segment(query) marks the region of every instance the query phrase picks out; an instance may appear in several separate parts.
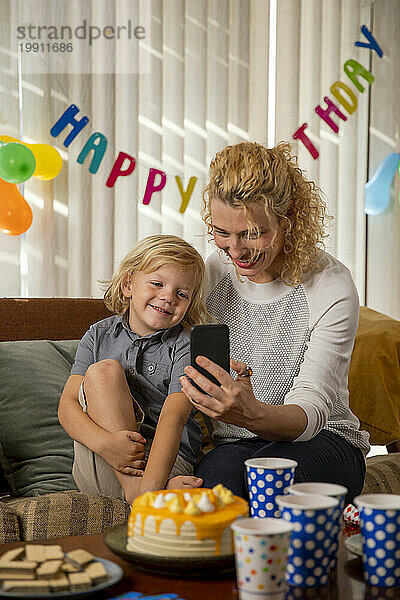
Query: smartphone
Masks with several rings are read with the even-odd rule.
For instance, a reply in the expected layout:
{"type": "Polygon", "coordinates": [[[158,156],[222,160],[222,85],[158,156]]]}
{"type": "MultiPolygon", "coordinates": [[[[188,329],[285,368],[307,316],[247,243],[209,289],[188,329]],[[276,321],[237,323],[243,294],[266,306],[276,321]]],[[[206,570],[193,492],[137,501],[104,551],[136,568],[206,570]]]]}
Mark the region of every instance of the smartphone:
{"type": "MultiPolygon", "coordinates": [[[[211,324],[209,325],[197,325],[192,328],[190,332],[191,365],[202,374],[214,383],[220,385],[213,375],[201,367],[196,362],[196,357],[200,355],[205,356],[223,368],[229,373],[230,371],[230,357],[229,330],[228,326],[223,324],[211,324]]],[[[196,388],[205,393],[203,390],[192,381],[196,388]]]]}

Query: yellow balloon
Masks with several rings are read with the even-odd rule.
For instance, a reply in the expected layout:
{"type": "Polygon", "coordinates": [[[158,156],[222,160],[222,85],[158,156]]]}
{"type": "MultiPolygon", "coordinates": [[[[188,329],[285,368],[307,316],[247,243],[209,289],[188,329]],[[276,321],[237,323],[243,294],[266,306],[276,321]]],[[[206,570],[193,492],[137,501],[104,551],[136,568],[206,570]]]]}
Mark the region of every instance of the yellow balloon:
{"type": "Polygon", "coordinates": [[[54,147],[47,144],[29,144],[30,148],[36,160],[36,167],[34,173],[35,178],[45,181],[55,178],[60,172],[63,165],[63,161],[58,151],[54,147]]]}
{"type": "Polygon", "coordinates": [[[4,142],[5,143],[20,143],[24,145],[28,145],[26,144],[25,144],[19,140],[10,136],[4,135],[0,135],[0,141],[4,142]]]}
{"type": "Polygon", "coordinates": [[[58,151],[52,146],[48,144],[29,144],[7,135],[0,135],[0,141],[6,143],[17,142],[29,148],[33,154],[36,162],[36,166],[33,175],[37,179],[45,181],[55,178],[60,172],[63,165],[63,161],[58,151]]]}

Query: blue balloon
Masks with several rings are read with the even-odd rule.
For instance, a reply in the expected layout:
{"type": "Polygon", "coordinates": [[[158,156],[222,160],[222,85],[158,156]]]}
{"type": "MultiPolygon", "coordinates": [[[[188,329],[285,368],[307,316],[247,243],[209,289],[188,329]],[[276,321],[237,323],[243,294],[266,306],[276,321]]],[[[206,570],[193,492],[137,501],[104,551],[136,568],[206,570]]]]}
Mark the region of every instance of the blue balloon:
{"type": "Polygon", "coordinates": [[[378,215],[385,211],[390,201],[390,190],[394,175],[399,165],[400,155],[399,153],[392,153],[386,157],[370,180],[365,185],[365,213],[369,215],[378,215]]]}

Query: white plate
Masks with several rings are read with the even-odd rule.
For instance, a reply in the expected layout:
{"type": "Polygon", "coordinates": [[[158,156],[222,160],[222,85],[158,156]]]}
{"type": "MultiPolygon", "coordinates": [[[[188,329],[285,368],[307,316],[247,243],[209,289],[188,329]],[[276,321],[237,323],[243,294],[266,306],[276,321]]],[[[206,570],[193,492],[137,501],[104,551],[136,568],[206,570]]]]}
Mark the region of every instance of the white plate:
{"type": "Polygon", "coordinates": [[[358,556],[362,556],[363,550],[363,539],[361,534],[357,534],[349,537],[344,540],[344,543],[347,549],[348,550],[352,553],[358,556]]]}
{"type": "Polygon", "coordinates": [[[120,581],[123,576],[123,571],[120,566],[113,562],[102,558],[95,557],[95,559],[104,566],[108,574],[108,579],[85,590],[68,592],[64,591],[63,592],[35,593],[28,594],[15,591],[16,592],[9,592],[3,591],[0,587],[0,598],[9,598],[40,599],[44,598],[73,599],[84,598],[106,588],[110,587],[120,581]]]}

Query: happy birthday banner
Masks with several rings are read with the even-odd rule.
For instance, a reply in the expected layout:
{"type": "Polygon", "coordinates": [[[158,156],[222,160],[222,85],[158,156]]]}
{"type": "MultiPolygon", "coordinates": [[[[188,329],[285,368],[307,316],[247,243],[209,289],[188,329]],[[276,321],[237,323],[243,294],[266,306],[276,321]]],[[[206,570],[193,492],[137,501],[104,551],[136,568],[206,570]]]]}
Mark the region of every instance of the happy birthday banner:
{"type": "MultiPolygon", "coordinates": [[[[25,182],[32,176],[45,181],[53,179],[58,175],[62,167],[63,161],[57,150],[48,144],[30,144],[6,135],[0,135],[0,231],[9,235],[19,235],[27,230],[32,222],[32,210],[17,188],[17,184],[25,182]]],[[[369,215],[377,215],[385,211],[390,201],[390,191],[395,174],[400,168],[400,153],[392,153],[384,159],[374,175],[365,185],[365,212],[369,215]]],[[[71,104],[50,130],[52,137],[58,137],[67,126],[73,126],[63,142],[66,149],[90,122],[87,116],[77,117],[80,110],[75,104],[71,104]]],[[[78,163],[83,164],[89,153],[93,153],[89,168],[89,173],[96,174],[109,144],[106,135],[96,131],[90,137],[83,147],[77,159],[78,163]]],[[[129,176],[134,172],[137,162],[132,155],[120,151],[106,180],[106,187],[113,188],[118,178],[129,176]]],[[[339,80],[330,87],[330,91],[340,106],[351,115],[357,108],[357,98],[350,86],[339,80]]],[[[370,85],[374,80],[372,73],[354,59],[348,59],[343,66],[344,72],[359,92],[363,93],[365,89],[358,79],[362,78],[370,85]]],[[[145,167],[149,171],[142,201],[144,205],[149,205],[153,194],[162,190],[167,183],[167,173],[159,169],[145,167]]],[[[333,112],[340,120],[347,121],[347,117],[337,105],[329,97],[324,96],[325,108],[318,104],[314,112],[337,134],[340,128],[330,116],[333,112]]],[[[180,213],[184,213],[192,196],[198,177],[191,176],[185,190],[180,175],[174,175],[181,199],[180,213]]],[[[367,26],[363,25],[361,31],[367,42],[355,41],[355,46],[375,51],[380,59],[383,55],[383,51],[367,26]]],[[[303,143],[314,159],[319,158],[319,152],[306,133],[307,122],[301,125],[292,136],[303,143]]]]}
{"type": "MultiPolygon", "coordinates": [[[[339,80],[330,87],[330,91],[341,106],[351,115],[357,108],[358,103],[356,95],[348,85],[339,80]],[[343,96],[343,92],[348,96],[343,96]]],[[[359,80],[360,76],[370,84],[374,81],[374,75],[364,67],[357,61],[353,59],[348,59],[343,66],[344,72],[357,89],[359,91],[363,93],[365,89],[359,80]]],[[[326,104],[326,109],[319,105],[314,109],[316,114],[331,128],[334,133],[338,134],[339,128],[330,116],[331,112],[335,114],[344,121],[347,121],[347,117],[329,97],[325,95],[324,100],[326,104]]],[[[315,160],[319,157],[319,152],[305,132],[309,124],[306,122],[301,125],[292,136],[296,140],[302,142],[315,160]]],[[[376,52],[380,59],[382,58],[383,52],[373,35],[364,24],[360,30],[369,42],[363,42],[357,41],[353,44],[357,47],[362,47],[376,52]]]]}
{"type": "MultiPolygon", "coordinates": [[[[71,143],[81,132],[89,122],[89,117],[83,116],[79,121],[75,116],[81,111],[75,104],[71,104],[68,108],[50,130],[51,136],[56,137],[69,125],[72,125],[72,129],[63,142],[65,147],[68,147],[71,143]]],[[[78,163],[83,164],[90,151],[94,152],[89,167],[89,173],[96,174],[107,149],[108,143],[106,136],[99,132],[93,133],[85,144],[77,158],[78,163]]],[[[125,152],[120,151],[113,165],[106,182],[106,187],[113,188],[118,178],[131,175],[135,169],[136,165],[136,159],[125,152]]],[[[148,205],[153,194],[160,191],[165,187],[167,179],[167,175],[164,171],[150,167],[142,203],[148,205]],[[160,180],[156,184],[156,177],[160,180]]],[[[179,175],[175,175],[175,180],[182,200],[180,208],[180,213],[184,213],[192,196],[195,185],[198,177],[192,176],[185,190],[179,175]]]]}

